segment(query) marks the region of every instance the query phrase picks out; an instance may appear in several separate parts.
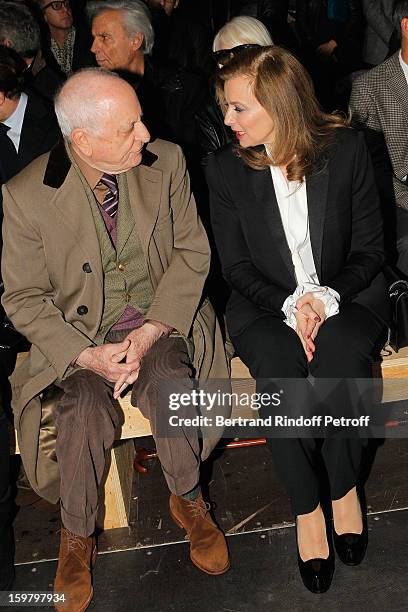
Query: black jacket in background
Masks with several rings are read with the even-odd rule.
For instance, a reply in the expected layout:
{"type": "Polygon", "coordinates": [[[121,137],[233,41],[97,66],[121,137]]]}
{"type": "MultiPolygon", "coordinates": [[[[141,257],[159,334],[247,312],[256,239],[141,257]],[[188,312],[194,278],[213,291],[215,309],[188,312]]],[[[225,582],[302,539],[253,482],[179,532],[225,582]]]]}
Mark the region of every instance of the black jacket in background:
{"type": "Polygon", "coordinates": [[[337,59],[342,66],[344,72],[350,72],[360,67],[361,59],[361,50],[364,20],[362,11],[361,0],[347,0],[349,5],[349,18],[343,25],[327,19],[327,0],[296,0],[296,30],[300,40],[302,49],[306,52],[315,52],[320,45],[333,39],[338,43],[334,53],[337,59]]]}
{"type": "Polygon", "coordinates": [[[180,15],[176,9],[169,17],[162,11],[153,12],[153,24],[155,35],[155,42],[153,50],[153,60],[163,66],[168,66],[172,68],[180,68],[188,72],[196,73],[206,78],[210,75],[215,65],[211,56],[212,41],[209,32],[199,23],[180,15]]]}

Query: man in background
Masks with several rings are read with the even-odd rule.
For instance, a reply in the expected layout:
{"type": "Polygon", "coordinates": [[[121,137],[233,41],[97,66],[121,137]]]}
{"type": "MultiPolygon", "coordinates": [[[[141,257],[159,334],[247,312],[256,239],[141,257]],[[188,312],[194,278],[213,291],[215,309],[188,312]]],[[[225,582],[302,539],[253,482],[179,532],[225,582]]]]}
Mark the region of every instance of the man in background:
{"type": "Polygon", "coordinates": [[[384,62],[354,80],[350,102],[350,106],[353,116],[353,120],[365,130],[374,165],[376,180],[379,188],[384,214],[386,246],[390,262],[395,263],[401,272],[408,278],[408,134],[407,129],[408,119],[408,0],[400,0],[396,2],[394,14],[395,25],[398,30],[401,42],[400,49],[384,62]]]}

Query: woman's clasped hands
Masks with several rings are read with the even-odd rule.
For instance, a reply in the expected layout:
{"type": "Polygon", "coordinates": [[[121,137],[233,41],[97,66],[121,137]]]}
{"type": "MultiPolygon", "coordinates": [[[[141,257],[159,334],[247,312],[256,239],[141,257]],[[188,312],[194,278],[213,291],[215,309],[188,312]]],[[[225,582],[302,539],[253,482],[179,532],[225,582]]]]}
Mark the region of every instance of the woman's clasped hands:
{"type": "Polygon", "coordinates": [[[296,309],[295,313],[296,323],[296,331],[302,343],[308,362],[311,362],[314,353],[316,349],[314,341],[320,328],[326,319],[325,306],[323,301],[315,296],[312,292],[307,292],[296,301],[296,309]]]}

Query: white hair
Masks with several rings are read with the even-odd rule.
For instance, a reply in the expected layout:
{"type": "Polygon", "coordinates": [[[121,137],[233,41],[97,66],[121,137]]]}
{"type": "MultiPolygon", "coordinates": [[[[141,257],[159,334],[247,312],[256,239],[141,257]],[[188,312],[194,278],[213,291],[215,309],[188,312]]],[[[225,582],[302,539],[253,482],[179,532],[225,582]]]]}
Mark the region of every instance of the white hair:
{"type": "Polygon", "coordinates": [[[128,36],[132,38],[139,33],[143,33],[143,44],[141,48],[144,54],[150,54],[153,48],[154,42],[154,32],[151,18],[151,14],[147,6],[140,0],[90,0],[86,6],[86,12],[89,19],[92,20],[100,14],[106,11],[112,10],[121,12],[123,16],[123,23],[128,36]]]}
{"type": "Polygon", "coordinates": [[[114,73],[98,68],[86,68],[77,72],[66,81],[57,93],[54,100],[55,111],[60,129],[65,139],[69,140],[73,129],[82,128],[94,135],[100,134],[103,130],[105,120],[110,115],[115,104],[112,94],[118,86],[118,83],[127,83],[114,73]]]}
{"type": "Polygon", "coordinates": [[[221,49],[229,49],[244,44],[258,44],[262,46],[268,46],[273,45],[273,41],[267,29],[263,23],[254,17],[246,16],[239,16],[233,18],[222,27],[215,36],[213,43],[213,51],[217,51],[221,49]]]}

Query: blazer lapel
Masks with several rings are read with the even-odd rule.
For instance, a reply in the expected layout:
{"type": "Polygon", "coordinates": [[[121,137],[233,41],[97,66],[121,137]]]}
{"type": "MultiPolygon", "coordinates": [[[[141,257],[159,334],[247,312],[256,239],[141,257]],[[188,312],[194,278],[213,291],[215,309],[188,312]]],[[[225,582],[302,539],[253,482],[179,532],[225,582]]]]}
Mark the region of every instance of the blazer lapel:
{"type": "Polygon", "coordinates": [[[322,250],[324,226],[324,221],[326,212],[329,178],[329,170],[327,165],[322,169],[306,177],[306,187],[309,222],[310,237],[314,261],[317,274],[320,281],[322,277],[322,250]]]}
{"type": "Polygon", "coordinates": [[[406,134],[406,127],[408,123],[408,84],[399,61],[399,51],[392,57],[393,61],[389,63],[388,87],[392,91],[392,95],[403,114],[402,119],[400,122],[401,114],[396,112],[393,118],[393,132],[398,138],[398,155],[396,156],[399,161],[397,169],[394,162],[395,174],[400,181],[406,176],[408,167],[408,140],[402,136],[406,134]]]}
{"type": "Polygon", "coordinates": [[[159,212],[161,198],[162,180],[162,174],[161,170],[148,167],[143,165],[140,165],[127,173],[128,188],[131,207],[133,212],[143,251],[148,260],[148,254],[149,244],[159,212]]]}
{"type": "MultiPolygon", "coordinates": [[[[254,170],[246,166],[248,180],[255,199],[256,206],[251,208],[251,215],[260,213],[260,219],[264,220],[269,237],[265,243],[265,249],[267,249],[269,244],[273,244],[274,250],[277,249],[282,261],[284,268],[289,274],[291,279],[294,279],[294,271],[291,254],[286,238],[277,201],[271,174],[269,168],[264,170],[254,170]]],[[[252,222],[257,221],[253,217],[252,222]]]]}

